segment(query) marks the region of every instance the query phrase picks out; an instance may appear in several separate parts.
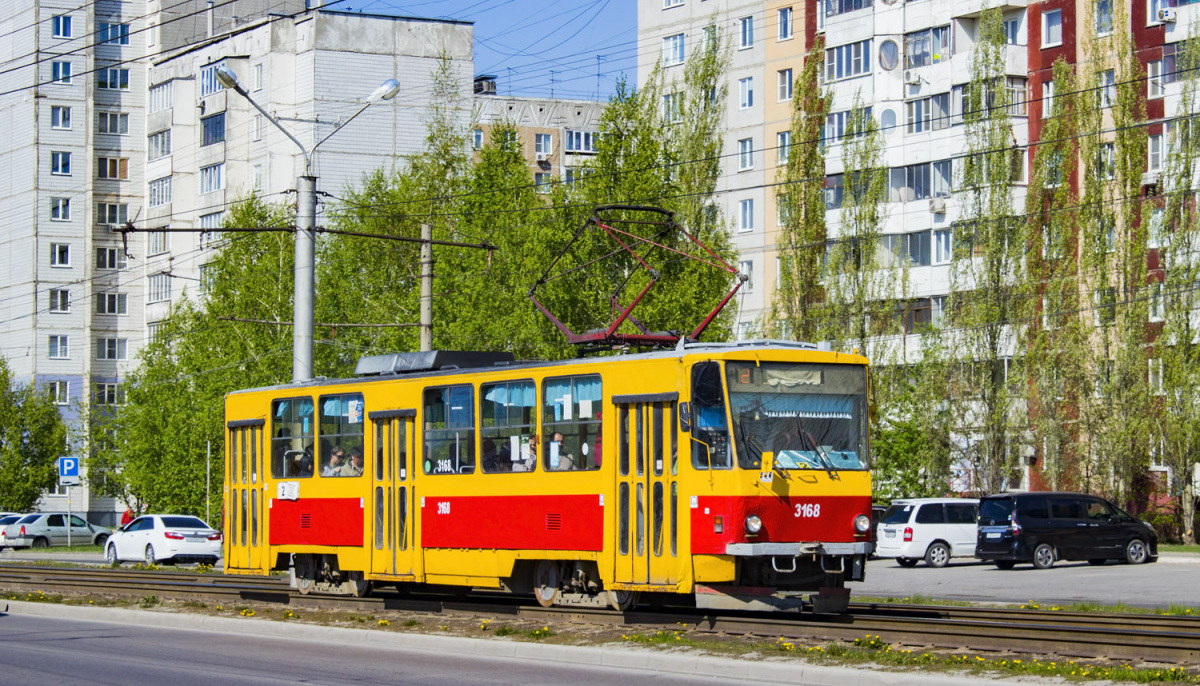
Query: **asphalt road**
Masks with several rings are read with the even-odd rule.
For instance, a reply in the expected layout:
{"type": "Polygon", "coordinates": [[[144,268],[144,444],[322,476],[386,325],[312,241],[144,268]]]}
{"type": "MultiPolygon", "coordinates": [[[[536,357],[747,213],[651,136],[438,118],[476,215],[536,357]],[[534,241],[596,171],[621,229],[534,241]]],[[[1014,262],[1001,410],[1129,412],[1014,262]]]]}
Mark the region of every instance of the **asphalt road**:
{"type": "Polygon", "coordinates": [[[1011,603],[1068,604],[1078,602],[1092,602],[1113,605],[1120,603],[1143,607],[1166,607],[1173,605],[1200,607],[1200,555],[1162,555],[1158,563],[1137,565],[1111,563],[1094,567],[1084,562],[1058,562],[1049,570],[1037,570],[1027,564],[1004,570],[966,558],[954,558],[948,566],[940,569],[928,568],[923,562],[912,568],[901,568],[894,560],[876,559],[868,563],[865,582],[850,584],[853,596],[900,597],[919,595],[939,599],[1011,603]]]}
{"type": "Polygon", "coordinates": [[[668,685],[727,684],[726,680],[559,663],[529,663],[507,658],[443,655],[430,652],[361,647],[346,643],[257,637],[250,635],[187,631],[8,614],[0,618],[0,684],[71,686],[78,684],[144,684],[167,683],[176,686],[227,684],[373,684],[393,683],[465,686],[474,684],[571,685],[647,683],[668,685]]]}

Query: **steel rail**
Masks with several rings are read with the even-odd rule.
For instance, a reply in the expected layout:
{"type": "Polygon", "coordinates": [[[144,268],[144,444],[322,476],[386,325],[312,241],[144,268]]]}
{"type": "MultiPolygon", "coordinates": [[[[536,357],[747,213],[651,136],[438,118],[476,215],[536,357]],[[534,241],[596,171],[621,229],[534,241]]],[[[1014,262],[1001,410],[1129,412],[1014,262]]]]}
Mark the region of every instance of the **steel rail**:
{"type": "Polygon", "coordinates": [[[366,612],[403,611],[442,614],[498,615],[549,623],[577,622],[652,628],[683,628],[690,632],[810,641],[852,641],[870,634],[891,645],[928,650],[979,651],[1200,665],[1200,618],[1183,616],[1125,615],[977,607],[954,607],[855,603],[847,615],[791,615],[736,613],[717,614],[688,607],[623,613],[599,608],[543,608],[518,597],[481,591],[468,598],[440,596],[432,592],[404,593],[387,590],[365,598],[297,594],[284,578],[106,569],[74,569],[0,564],[0,588],[136,596],[152,593],[168,597],[255,601],[304,608],[366,612]]]}

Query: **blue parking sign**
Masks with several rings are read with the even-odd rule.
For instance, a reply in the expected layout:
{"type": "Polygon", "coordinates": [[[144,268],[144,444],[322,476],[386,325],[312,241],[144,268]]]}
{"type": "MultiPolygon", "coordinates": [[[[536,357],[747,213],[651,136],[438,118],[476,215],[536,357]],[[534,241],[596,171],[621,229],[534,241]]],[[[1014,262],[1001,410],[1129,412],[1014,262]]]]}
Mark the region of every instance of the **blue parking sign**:
{"type": "Polygon", "coordinates": [[[79,483],[79,474],[80,462],[78,457],[61,457],[58,462],[59,472],[59,483],[65,485],[75,485],[79,483]]]}

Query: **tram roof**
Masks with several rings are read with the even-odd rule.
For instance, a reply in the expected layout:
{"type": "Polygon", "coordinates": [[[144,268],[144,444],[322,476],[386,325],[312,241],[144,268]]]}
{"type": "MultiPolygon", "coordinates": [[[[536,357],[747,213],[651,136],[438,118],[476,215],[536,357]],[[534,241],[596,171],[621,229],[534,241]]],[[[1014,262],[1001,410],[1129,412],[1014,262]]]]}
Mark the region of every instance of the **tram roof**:
{"type": "Polygon", "coordinates": [[[361,373],[355,377],[337,378],[318,377],[307,381],[231,391],[229,395],[253,392],[381,381],[415,378],[440,377],[500,370],[547,368],[602,361],[614,363],[639,360],[680,358],[686,355],[709,353],[717,354],[744,351],[783,350],[833,352],[828,345],[772,339],[755,339],[735,342],[692,342],[679,345],[672,349],[599,358],[576,358],[561,360],[515,360],[510,353],[458,351],[436,351],[395,353],[361,357],[355,370],[361,373]]]}

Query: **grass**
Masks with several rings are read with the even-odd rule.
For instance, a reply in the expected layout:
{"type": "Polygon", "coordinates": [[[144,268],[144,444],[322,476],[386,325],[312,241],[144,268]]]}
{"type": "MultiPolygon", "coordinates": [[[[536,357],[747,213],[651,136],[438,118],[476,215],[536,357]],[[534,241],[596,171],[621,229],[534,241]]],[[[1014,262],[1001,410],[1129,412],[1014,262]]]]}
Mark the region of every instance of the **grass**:
{"type": "Polygon", "coordinates": [[[1159,552],[1188,553],[1200,553],[1200,545],[1165,544],[1159,544],[1158,548],[1159,552]]]}

